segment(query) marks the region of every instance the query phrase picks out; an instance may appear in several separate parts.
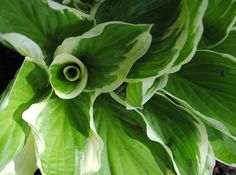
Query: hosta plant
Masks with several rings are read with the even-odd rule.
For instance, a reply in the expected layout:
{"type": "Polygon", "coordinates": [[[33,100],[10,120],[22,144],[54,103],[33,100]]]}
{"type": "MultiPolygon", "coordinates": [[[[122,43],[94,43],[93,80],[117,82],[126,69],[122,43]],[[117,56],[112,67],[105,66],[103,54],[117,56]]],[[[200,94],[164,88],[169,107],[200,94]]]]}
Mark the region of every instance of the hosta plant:
{"type": "Polygon", "coordinates": [[[236,24],[236,0],[54,0],[0,0],[0,43],[25,57],[24,62],[9,85],[1,96],[0,103],[0,175],[33,175],[38,167],[43,175],[48,175],[210,175],[216,159],[232,166],[236,165],[236,24]]]}

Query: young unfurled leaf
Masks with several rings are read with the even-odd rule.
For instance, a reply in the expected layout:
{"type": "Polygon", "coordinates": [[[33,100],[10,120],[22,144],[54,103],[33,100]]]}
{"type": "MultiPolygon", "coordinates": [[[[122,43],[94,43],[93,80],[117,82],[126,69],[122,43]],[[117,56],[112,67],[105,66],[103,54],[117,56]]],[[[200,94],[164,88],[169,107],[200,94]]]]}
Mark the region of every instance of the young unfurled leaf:
{"type": "Polygon", "coordinates": [[[146,133],[146,128],[145,124],[141,118],[136,112],[132,111],[127,111],[125,107],[114,101],[111,97],[105,95],[101,95],[95,102],[94,107],[94,119],[99,136],[101,137],[104,143],[104,147],[102,152],[101,167],[97,175],[135,175],[154,175],[158,174],[163,175],[173,175],[177,174],[170,156],[163,146],[162,144],[153,142],[147,138],[146,133]]]}
{"type": "Polygon", "coordinates": [[[67,54],[61,54],[57,56],[56,56],[53,61],[49,68],[50,74],[50,80],[51,84],[54,89],[55,92],[60,98],[69,99],[75,98],[77,96],[83,91],[86,85],[88,76],[87,69],[83,63],[77,58],[71,55],[67,54]]]}

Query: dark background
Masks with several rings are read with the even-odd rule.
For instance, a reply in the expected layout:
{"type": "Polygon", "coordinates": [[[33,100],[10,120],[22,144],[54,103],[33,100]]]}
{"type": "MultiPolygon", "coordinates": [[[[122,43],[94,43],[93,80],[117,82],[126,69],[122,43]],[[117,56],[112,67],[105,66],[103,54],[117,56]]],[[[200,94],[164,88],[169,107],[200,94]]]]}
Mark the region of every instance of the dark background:
{"type": "MultiPolygon", "coordinates": [[[[9,82],[13,79],[16,72],[20,67],[23,62],[23,60],[24,58],[16,52],[13,51],[7,48],[0,44],[0,94],[5,90],[9,82]]],[[[223,164],[219,162],[216,162],[216,166],[215,166],[213,175],[236,175],[236,169],[230,167],[223,164]]],[[[41,175],[40,171],[38,169],[35,173],[35,175],[41,175]]]]}
{"type": "Polygon", "coordinates": [[[0,94],[4,91],[9,82],[13,79],[17,69],[20,67],[23,61],[24,57],[16,53],[11,50],[6,48],[0,44],[0,94]]]}

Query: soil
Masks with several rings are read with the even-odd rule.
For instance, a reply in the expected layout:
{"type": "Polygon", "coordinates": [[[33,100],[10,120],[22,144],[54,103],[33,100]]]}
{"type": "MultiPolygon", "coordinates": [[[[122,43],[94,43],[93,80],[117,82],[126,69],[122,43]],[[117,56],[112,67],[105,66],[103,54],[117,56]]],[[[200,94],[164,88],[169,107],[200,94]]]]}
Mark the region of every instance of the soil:
{"type": "Polygon", "coordinates": [[[236,175],[236,168],[231,167],[223,164],[219,162],[216,162],[216,165],[214,169],[213,175],[236,175]]]}

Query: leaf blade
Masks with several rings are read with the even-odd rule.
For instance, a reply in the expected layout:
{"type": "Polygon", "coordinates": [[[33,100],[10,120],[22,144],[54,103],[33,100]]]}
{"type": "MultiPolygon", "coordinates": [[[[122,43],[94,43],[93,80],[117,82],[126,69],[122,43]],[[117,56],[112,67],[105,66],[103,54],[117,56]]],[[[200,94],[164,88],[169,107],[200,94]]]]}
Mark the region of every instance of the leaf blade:
{"type": "Polygon", "coordinates": [[[189,173],[198,175],[203,173],[207,159],[208,146],[207,135],[206,130],[204,126],[200,121],[196,120],[194,116],[186,110],[170,101],[164,95],[159,94],[156,95],[144,105],[144,109],[139,111],[142,115],[147,124],[149,125],[153,133],[152,135],[156,142],[159,142],[165,144],[171,152],[178,168],[179,168],[180,174],[189,174],[189,173]]]}
{"type": "Polygon", "coordinates": [[[146,1],[138,0],[123,1],[107,0],[98,5],[98,7],[94,8],[95,18],[99,23],[113,20],[116,21],[121,21],[133,23],[147,23],[154,24],[151,33],[153,37],[152,44],[148,52],[140,59],[136,62],[129,73],[128,78],[130,81],[134,80],[138,80],[150,77],[160,77],[171,69],[171,71],[176,71],[183,64],[191,60],[192,57],[196,50],[197,45],[203,32],[203,26],[202,21],[203,15],[207,7],[207,1],[203,1],[197,0],[189,2],[187,1],[181,1],[171,0],[173,1],[155,0],[146,1]]]}
{"type": "Polygon", "coordinates": [[[196,55],[192,62],[186,65],[179,73],[173,74],[169,76],[169,80],[165,89],[168,92],[174,96],[186,102],[193,108],[201,114],[203,119],[206,120],[216,126],[218,125],[217,122],[227,127],[231,134],[235,136],[236,131],[234,114],[235,96],[234,86],[236,77],[235,70],[236,61],[235,58],[229,55],[205,50],[207,51],[199,51],[196,55]],[[224,115],[224,118],[220,117],[224,115]]]}
{"type": "Polygon", "coordinates": [[[102,95],[95,101],[94,110],[94,117],[97,130],[98,133],[104,142],[104,148],[102,154],[102,162],[100,171],[97,173],[98,175],[107,174],[122,175],[143,174],[176,174],[174,166],[172,161],[167,152],[164,148],[162,144],[156,143],[149,140],[146,135],[145,130],[145,124],[139,115],[133,111],[128,111],[121,105],[115,102],[112,98],[108,96],[102,95]]]}
{"type": "Polygon", "coordinates": [[[1,1],[0,22],[0,33],[9,33],[13,32],[18,33],[24,35],[32,40],[37,43],[46,55],[52,55],[52,54],[56,48],[66,37],[79,35],[91,28],[93,24],[93,22],[89,16],[82,13],[78,14],[75,13],[69,9],[62,6],[60,7],[51,5],[51,3],[43,3],[42,0],[31,0],[22,2],[18,0],[14,0],[10,2],[6,0],[1,1]],[[75,30],[74,26],[84,26],[76,30],[75,30]],[[50,18],[47,17],[50,16],[50,18]]]}
{"type": "Polygon", "coordinates": [[[23,121],[21,117],[23,112],[30,106],[32,102],[36,102],[42,99],[48,91],[48,76],[44,68],[34,62],[34,60],[30,58],[26,58],[22,66],[17,74],[15,78],[1,97],[0,102],[0,124],[2,131],[0,135],[1,140],[0,159],[0,170],[21,150],[28,135],[29,131],[27,124],[23,121]],[[18,144],[12,144],[12,142],[16,143],[18,144]]]}
{"type": "Polygon", "coordinates": [[[40,170],[44,173],[49,175],[64,174],[91,174],[99,168],[99,158],[101,143],[98,137],[94,131],[90,129],[90,109],[93,102],[94,94],[82,94],[78,97],[71,100],[64,100],[60,99],[54,95],[45,101],[44,102],[32,105],[24,114],[23,118],[31,125],[36,142],[37,150],[38,150],[36,155],[40,165],[40,170]]]}

